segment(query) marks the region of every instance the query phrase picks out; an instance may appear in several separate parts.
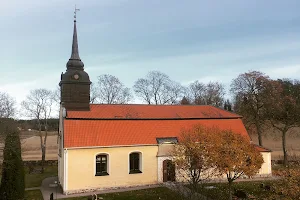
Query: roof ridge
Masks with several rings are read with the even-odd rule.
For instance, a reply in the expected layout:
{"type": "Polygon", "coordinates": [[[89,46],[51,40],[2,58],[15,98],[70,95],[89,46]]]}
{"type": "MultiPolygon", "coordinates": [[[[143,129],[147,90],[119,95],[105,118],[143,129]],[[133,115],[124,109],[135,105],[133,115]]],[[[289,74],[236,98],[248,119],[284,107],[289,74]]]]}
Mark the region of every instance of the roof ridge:
{"type": "Polygon", "coordinates": [[[273,152],[272,151],[272,150],[263,146],[262,146],[258,144],[252,143],[252,145],[253,145],[260,148],[265,149],[267,151],[273,152]]]}
{"type": "Polygon", "coordinates": [[[241,117],[239,118],[243,118],[243,116],[232,111],[229,111],[223,108],[219,108],[214,106],[211,106],[217,109],[219,109],[225,112],[239,116],[241,117]]]}
{"type": "Polygon", "coordinates": [[[91,104],[91,111],[68,111],[68,116],[71,118],[89,118],[98,119],[96,118],[105,119],[113,119],[117,118],[124,119],[180,119],[211,119],[238,118],[242,118],[242,116],[211,105],[166,105],[132,104],[91,104]]]}
{"type": "Polygon", "coordinates": [[[97,103],[99,104],[95,103],[97,104],[90,104],[91,106],[95,106],[93,105],[98,106],[100,105],[103,106],[101,105],[106,106],[122,106],[120,105],[125,106],[125,105],[136,106],[167,106],[165,107],[170,106],[188,106],[186,107],[191,106],[199,106],[199,107],[201,106],[205,107],[203,106],[213,107],[217,108],[217,107],[210,105],[200,105],[192,104],[188,105],[174,104],[105,104],[97,103]]]}
{"type": "Polygon", "coordinates": [[[242,119],[239,117],[216,117],[198,118],[89,118],[71,117],[67,117],[64,119],[73,120],[133,120],[131,121],[138,120],[218,120],[235,119],[242,119]]]}

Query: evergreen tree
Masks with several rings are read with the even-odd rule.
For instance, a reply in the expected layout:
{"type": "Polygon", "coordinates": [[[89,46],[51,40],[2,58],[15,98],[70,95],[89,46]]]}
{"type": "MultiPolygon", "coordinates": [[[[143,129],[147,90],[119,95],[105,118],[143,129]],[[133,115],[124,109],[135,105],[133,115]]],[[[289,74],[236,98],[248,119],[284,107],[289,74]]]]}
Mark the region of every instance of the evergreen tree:
{"type": "Polygon", "coordinates": [[[24,178],[24,168],[22,159],[21,154],[21,147],[19,135],[16,125],[15,121],[11,119],[0,119],[0,130],[1,134],[5,137],[5,145],[3,153],[3,158],[4,158],[2,166],[2,176],[0,188],[0,200],[9,200],[14,199],[19,200],[24,198],[25,185],[24,178]]]}
{"type": "Polygon", "coordinates": [[[227,99],[224,104],[224,109],[231,112],[232,110],[232,106],[230,101],[228,100],[230,99],[227,99]]]}
{"type": "Polygon", "coordinates": [[[191,104],[189,100],[184,96],[180,102],[181,105],[187,105],[191,104]]]}
{"type": "Polygon", "coordinates": [[[226,100],[224,103],[224,110],[228,110],[228,105],[226,100]]]}

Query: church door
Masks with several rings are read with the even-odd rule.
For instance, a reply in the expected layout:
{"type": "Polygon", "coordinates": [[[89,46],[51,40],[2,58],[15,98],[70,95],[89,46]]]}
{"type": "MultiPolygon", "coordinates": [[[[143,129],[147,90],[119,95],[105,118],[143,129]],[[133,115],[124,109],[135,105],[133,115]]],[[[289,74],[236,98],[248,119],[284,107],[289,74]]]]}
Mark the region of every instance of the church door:
{"type": "Polygon", "coordinates": [[[163,182],[167,182],[169,181],[174,182],[175,180],[175,167],[174,163],[170,160],[164,160],[163,163],[163,182]]]}

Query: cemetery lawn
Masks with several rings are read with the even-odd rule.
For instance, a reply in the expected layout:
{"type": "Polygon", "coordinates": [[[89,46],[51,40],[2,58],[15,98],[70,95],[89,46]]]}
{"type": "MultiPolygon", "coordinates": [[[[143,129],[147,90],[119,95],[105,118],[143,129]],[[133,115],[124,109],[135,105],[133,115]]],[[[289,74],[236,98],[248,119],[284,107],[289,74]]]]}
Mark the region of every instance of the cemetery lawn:
{"type": "MultiPolygon", "coordinates": [[[[246,195],[250,195],[256,197],[256,199],[260,199],[269,197],[272,193],[272,191],[267,191],[260,187],[261,182],[265,185],[272,185],[272,181],[248,181],[246,182],[233,182],[233,188],[238,190],[242,190],[248,194],[246,195]]],[[[227,200],[228,198],[228,184],[227,182],[221,183],[212,183],[204,184],[198,188],[198,193],[199,193],[209,198],[214,199],[223,200],[227,200]],[[208,186],[213,186],[216,188],[209,188],[211,189],[206,188],[204,188],[208,186]]]]}
{"type": "MultiPolygon", "coordinates": [[[[58,172],[57,173],[58,168],[56,165],[54,166],[45,166],[45,170],[43,174],[36,173],[32,174],[29,174],[29,172],[28,167],[25,167],[24,165],[25,175],[25,188],[40,187],[42,182],[45,178],[50,177],[57,176],[58,172]]],[[[0,182],[1,180],[1,170],[0,172],[0,182]]]]}
{"type": "Polygon", "coordinates": [[[30,191],[25,191],[25,200],[41,200],[43,199],[42,194],[40,190],[32,190],[30,191]]]}
{"type": "Polygon", "coordinates": [[[42,182],[45,178],[50,177],[57,176],[57,172],[58,168],[56,165],[52,166],[47,166],[46,164],[45,169],[45,170],[43,174],[38,173],[30,174],[28,173],[28,169],[29,168],[25,167],[25,188],[40,187],[42,182]]]}
{"type": "MultiPolygon", "coordinates": [[[[165,187],[159,187],[157,188],[147,189],[132,191],[118,193],[104,194],[98,195],[98,197],[102,197],[106,200],[159,200],[180,200],[180,197],[175,193],[169,189],[165,187]]],[[[68,198],[63,200],[86,200],[89,198],[87,197],[76,197],[74,198],[68,198]]]]}

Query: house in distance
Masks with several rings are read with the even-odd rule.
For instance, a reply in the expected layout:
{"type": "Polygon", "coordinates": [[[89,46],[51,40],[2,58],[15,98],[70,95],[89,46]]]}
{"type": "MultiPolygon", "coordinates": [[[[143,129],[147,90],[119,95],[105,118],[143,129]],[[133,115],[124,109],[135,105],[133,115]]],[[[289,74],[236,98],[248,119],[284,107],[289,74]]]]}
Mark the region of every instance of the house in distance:
{"type": "MultiPolygon", "coordinates": [[[[97,104],[90,104],[90,83],[89,75],[84,70],[84,65],[79,56],[77,36],[76,18],[74,24],[72,51],[71,57],[67,63],[67,71],[62,74],[60,83],[61,91],[61,105],[60,112],[58,170],[59,183],[65,194],[69,194],[101,189],[145,185],[161,183],[168,181],[176,181],[176,171],[170,167],[171,160],[169,150],[171,146],[177,143],[182,129],[191,127],[198,124],[210,127],[216,126],[220,129],[230,129],[235,133],[250,138],[239,115],[212,106],[200,105],[149,105],[127,104],[119,105],[97,104]]],[[[266,176],[271,175],[271,152],[262,147],[256,147],[263,155],[264,162],[258,174],[266,176]]]]}

